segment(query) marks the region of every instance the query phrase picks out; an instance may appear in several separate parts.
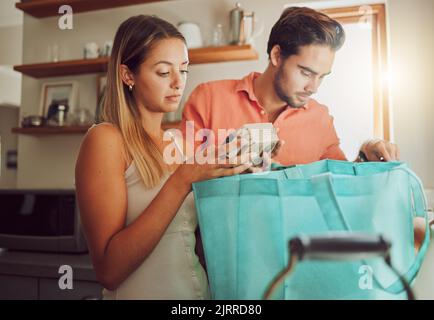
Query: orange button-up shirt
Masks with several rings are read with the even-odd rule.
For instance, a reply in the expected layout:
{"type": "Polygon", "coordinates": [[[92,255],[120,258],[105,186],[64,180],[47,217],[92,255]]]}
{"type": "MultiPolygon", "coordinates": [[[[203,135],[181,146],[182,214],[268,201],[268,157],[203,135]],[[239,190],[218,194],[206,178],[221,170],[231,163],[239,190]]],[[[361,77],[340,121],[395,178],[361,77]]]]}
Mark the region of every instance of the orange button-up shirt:
{"type": "MultiPolygon", "coordinates": [[[[182,123],[182,130],[185,137],[186,131],[186,121],[194,121],[194,131],[204,128],[211,129],[217,138],[217,129],[237,129],[248,123],[270,122],[263,107],[259,103],[253,91],[253,81],[260,73],[253,72],[240,80],[221,80],[201,84],[192,92],[184,107],[182,123]]],[[[327,108],[311,98],[303,108],[292,108],[288,106],[276,119],[273,124],[277,131],[279,139],[285,141],[278,153],[273,160],[284,165],[301,164],[308,163],[324,159],[347,160],[339,145],[339,140],[333,124],[333,117],[329,114],[327,108]]]]}

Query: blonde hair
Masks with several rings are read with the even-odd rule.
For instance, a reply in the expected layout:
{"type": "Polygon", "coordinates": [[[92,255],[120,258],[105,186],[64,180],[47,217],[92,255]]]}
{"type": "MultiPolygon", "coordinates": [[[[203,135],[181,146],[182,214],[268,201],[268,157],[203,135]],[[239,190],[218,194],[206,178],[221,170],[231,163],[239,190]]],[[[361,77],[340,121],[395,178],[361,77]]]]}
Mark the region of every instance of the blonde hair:
{"type": "Polygon", "coordinates": [[[184,38],[173,25],[155,16],[139,15],[128,19],[121,24],[116,33],[108,66],[106,91],[99,120],[114,124],[120,131],[124,140],[126,157],[133,161],[145,186],[149,188],[156,186],[167,171],[167,167],[164,163],[162,153],[155,142],[143,127],[140,113],[133,94],[121,79],[120,65],[125,64],[134,73],[139,72],[140,64],[144,61],[154,45],[162,39],[177,38],[185,42],[184,38]]]}

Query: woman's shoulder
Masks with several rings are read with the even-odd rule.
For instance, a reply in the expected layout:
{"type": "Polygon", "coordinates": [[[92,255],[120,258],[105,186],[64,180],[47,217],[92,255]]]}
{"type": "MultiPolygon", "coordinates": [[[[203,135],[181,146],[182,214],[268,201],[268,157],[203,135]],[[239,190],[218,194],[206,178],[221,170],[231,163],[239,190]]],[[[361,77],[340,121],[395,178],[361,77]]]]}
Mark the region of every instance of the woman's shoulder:
{"type": "Polygon", "coordinates": [[[119,128],[114,124],[109,122],[99,122],[101,123],[96,123],[91,126],[88,130],[88,132],[97,130],[101,131],[102,130],[112,130],[114,129],[119,131],[120,134],[119,128]],[[102,128],[104,129],[101,129],[102,128]]]}
{"type": "Polygon", "coordinates": [[[111,123],[107,122],[103,122],[96,124],[92,125],[88,130],[84,138],[84,141],[89,141],[89,142],[105,144],[106,143],[110,143],[111,145],[115,145],[118,143],[122,143],[122,135],[120,129],[115,125],[111,123]]]}
{"type": "Polygon", "coordinates": [[[88,152],[92,153],[96,153],[100,155],[108,156],[112,159],[117,158],[116,155],[121,155],[124,160],[124,165],[126,169],[129,163],[127,156],[126,158],[125,146],[122,134],[120,130],[116,125],[106,122],[93,125],[88,131],[85,136],[82,144],[82,148],[85,148],[88,152]]]}

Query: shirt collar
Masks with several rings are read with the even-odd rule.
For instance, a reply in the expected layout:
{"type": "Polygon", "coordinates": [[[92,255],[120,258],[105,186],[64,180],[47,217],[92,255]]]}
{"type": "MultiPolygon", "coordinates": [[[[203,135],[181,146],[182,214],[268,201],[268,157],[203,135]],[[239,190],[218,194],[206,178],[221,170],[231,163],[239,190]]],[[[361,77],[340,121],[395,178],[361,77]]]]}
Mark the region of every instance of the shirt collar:
{"type": "MultiPolygon", "coordinates": [[[[247,93],[250,100],[259,103],[254,93],[253,86],[253,82],[257,77],[261,75],[261,73],[257,72],[252,72],[240,80],[239,81],[234,89],[238,92],[243,91],[247,93]]],[[[302,107],[300,108],[304,109],[308,109],[310,101],[310,100],[302,107]]],[[[287,109],[292,110],[299,110],[299,108],[293,108],[288,105],[287,104],[287,109]]]]}
{"type": "Polygon", "coordinates": [[[237,82],[236,88],[235,88],[237,92],[244,91],[247,93],[250,100],[258,102],[253,90],[253,83],[254,79],[258,77],[261,74],[257,72],[252,72],[237,82]]]}

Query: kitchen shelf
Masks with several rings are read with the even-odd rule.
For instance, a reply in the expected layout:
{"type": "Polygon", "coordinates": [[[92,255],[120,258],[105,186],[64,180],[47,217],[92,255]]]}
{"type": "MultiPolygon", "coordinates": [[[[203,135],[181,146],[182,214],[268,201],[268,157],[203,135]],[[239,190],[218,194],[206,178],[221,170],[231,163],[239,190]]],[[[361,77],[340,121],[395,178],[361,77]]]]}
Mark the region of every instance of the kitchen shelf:
{"type": "Polygon", "coordinates": [[[181,121],[175,121],[171,122],[163,122],[161,127],[162,127],[163,130],[171,129],[173,128],[180,129],[181,125],[181,121]]]}
{"type": "Polygon", "coordinates": [[[211,47],[197,48],[193,49],[189,49],[189,58],[190,64],[200,64],[220,62],[238,61],[245,60],[258,60],[258,54],[254,48],[250,45],[226,45],[228,46],[211,47]]]}
{"type": "Polygon", "coordinates": [[[63,126],[59,127],[51,126],[44,126],[42,127],[29,127],[21,128],[23,127],[12,128],[12,133],[24,134],[35,135],[58,134],[75,134],[86,133],[90,126],[63,126]]]}
{"type": "MultiPolygon", "coordinates": [[[[43,135],[74,134],[85,134],[90,127],[88,124],[87,126],[66,126],[58,127],[54,126],[34,127],[28,127],[24,128],[20,127],[12,128],[12,133],[32,135],[43,135]]],[[[166,122],[162,124],[163,131],[172,128],[179,128],[181,121],[176,121],[172,122],[166,122]]]]}
{"type": "Polygon", "coordinates": [[[63,61],[48,63],[40,63],[14,66],[14,70],[22,73],[22,74],[36,78],[53,77],[59,76],[74,75],[93,73],[99,73],[106,72],[107,68],[108,58],[104,57],[105,58],[87,59],[75,60],[63,61]]]}
{"type": "Polygon", "coordinates": [[[163,0],[32,0],[34,1],[20,2],[15,3],[16,8],[36,18],[41,18],[55,16],[59,16],[59,7],[63,5],[70,5],[75,13],[85,12],[119,7],[152,2],[158,2],[163,0]]]}
{"type": "MultiPolygon", "coordinates": [[[[109,58],[105,57],[102,58],[73,60],[45,63],[41,63],[21,65],[14,66],[14,70],[20,72],[25,75],[37,78],[52,77],[74,75],[106,72],[109,58]]],[[[189,56],[190,64],[200,64],[218,62],[246,60],[254,60],[258,59],[258,55],[255,49],[250,45],[230,45],[226,46],[189,49],[189,56]]]]}

